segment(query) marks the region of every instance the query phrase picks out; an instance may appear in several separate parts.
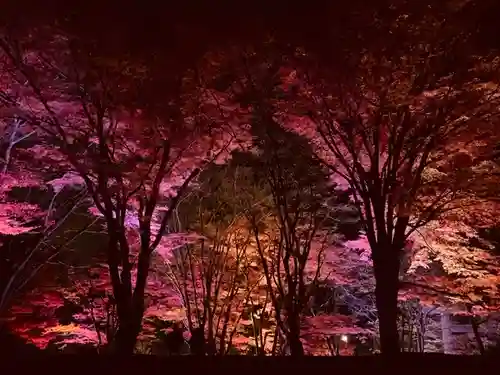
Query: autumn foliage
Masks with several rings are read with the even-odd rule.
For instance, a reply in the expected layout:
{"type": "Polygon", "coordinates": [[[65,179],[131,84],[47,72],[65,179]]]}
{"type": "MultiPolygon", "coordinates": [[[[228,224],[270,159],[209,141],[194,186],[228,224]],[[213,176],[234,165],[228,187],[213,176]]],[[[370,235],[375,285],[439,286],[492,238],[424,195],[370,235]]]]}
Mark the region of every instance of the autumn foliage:
{"type": "MultiPolygon", "coordinates": [[[[470,23],[462,30],[459,26],[470,6],[453,0],[430,6],[395,0],[386,7],[362,6],[357,1],[339,7],[322,5],[312,12],[293,5],[287,17],[270,6],[261,23],[231,20],[232,34],[184,15],[151,33],[162,37],[163,48],[151,42],[141,44],[111,21],[100,30],[88,31],[77,17],[41,14],[0,32],[0,327],[48,351],[94,350],[129,355],[138,352],[160,355],[335,355],[396,354],[402,352],[488,353],[498,340],[500,227],[497,213],[499,186],[498,75],[499,59],[496,47],[477,42],[484,30],[470,23]],[[325,15],[344,14],[342,22],[326,21],[325,15]],[[311,26],[301,33],[292,26],[300,21],[311,26]],[[321,33],[322,43],[308,33],[321,33]],[[453,332],[460,330],[461,338],[453,341],[453,332]]],[[[472,15],[479,22],[485,14],[478,10],[472,15]]]]}

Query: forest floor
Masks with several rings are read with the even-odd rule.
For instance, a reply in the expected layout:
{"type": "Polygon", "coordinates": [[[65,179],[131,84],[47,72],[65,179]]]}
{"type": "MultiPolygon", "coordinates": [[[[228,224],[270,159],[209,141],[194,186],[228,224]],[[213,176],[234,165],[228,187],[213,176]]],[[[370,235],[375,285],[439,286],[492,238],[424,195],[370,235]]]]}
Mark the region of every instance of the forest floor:
{"type": "Polygon", "coordinates": [[[299,359],[287,357],[264,357],[230,356],[223,358],[212,358],[206,357],[194,359],[188,356],[162,358],[145,355],[138,355],[128,358],[98,355],[49,355],[40,350],[38,354],[28,355],[21,353],[10,353],[9,357],[0,356],[1,374],[43,372],[71,374],[77,373],[94,374],[142,373],[149,374],[154,373],[211,374],[234,373],[263,374],[288,374],[305,373],[312,374],[329,373],[333,374],[370,373],[395,373],[444,374],[470,374],[478,371],[497,368],[500,363],[497,357],[461,356],[453,356],[438,354],[420,354],[404,353],[398,358],[392,358],[381,356],[341,357],[306,357],[299,359]]]}

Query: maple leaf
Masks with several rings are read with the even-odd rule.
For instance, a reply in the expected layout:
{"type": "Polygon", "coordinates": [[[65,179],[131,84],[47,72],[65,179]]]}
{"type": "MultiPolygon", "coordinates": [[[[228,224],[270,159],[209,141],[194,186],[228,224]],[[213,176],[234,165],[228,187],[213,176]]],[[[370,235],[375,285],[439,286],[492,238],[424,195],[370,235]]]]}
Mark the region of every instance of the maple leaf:
{"type": "Polygon", "coordinates": [[[18,203],[0,203],[0,234],[15,235],[29,232],[37,228],[37,225],[29,226],[26,225],[26,221],[32,221],[43,216],[44,214],[37,205],[18,203]]]}
{"type": "Polygon", "coordinates": [[[84,344],[97,344],[99,341],[98,335],[96,331],[72,323],[68,325],[59,325],[51,327],[45,329],[42,335],[47,336],[58,337],[64,344],[64,345],[73,343],[84,344]]]}

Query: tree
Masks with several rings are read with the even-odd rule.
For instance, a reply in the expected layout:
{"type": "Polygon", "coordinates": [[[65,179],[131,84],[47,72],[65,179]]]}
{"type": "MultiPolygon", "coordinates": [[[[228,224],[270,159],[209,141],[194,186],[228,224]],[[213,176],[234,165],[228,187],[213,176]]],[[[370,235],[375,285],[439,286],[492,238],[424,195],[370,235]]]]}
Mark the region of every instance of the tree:
{"type": "MultiPolygon", "coordinates": [[[[183,247],[172,253],[168,259],[170,271],[169,275],[182,298],[188,327],[192,333],[194,346],[202,334],[207,354],[225,355],[231,350],[233,341],[241,336],[240,322],[244,321],[244,312],[259,290],[259,284],[263,278],[261,272],[252,265],[258,257],[251,249],[251,233],[246,226],[245,215],[248,206],[259,202],[248,201],[245,192],[251,182],[248,168],[241,163],[245,158],[243,153],[235,152],[230,160],[221,165],[213,164],[202,173],[197,187],[192,187],[178,207],[171,227],[183,232],[193,232],[198,234],[198,241],[194,244],[183,247]]],[[[191,348],[196,352],[201,351],[191,348]]]]}
{"type": "MultiPolygon", "coordinates": [[[[407,24],[404,18],[392,19],[389,24],[392,36],[387,39],[388,47],[381,53],[364,49],[359,55],[350,56],[345,66],[332,74],[307,64],[302,71],[303,93],[309,99],[310,107],[302,107],[311,122],[303,119],[296,122],[298,129],[316,130],[316,136],[312,141],[316,146],[318,158],[335,173],[347,182],[362,216],[373,259],[382,351],[391,354],[399,352],[397,321],[397,302],[401,258],[407,239],[419,228],[448,210],[456,209],[473,193],[468,180],[459,172],[442,179],[430,175],[449,157],[455,155],[449,146],[463,138],[483,119],[493,120],[497,101],[497,85],[488,81],[480,84],[477,78],[483,64],[494,70],[494,65],[487,61],[467,60],[462,51],[462,40],[451,39],[447,36],[454,25],[438,22],[435,14],[427,14],[416,22],[412,16],[407,24]],[[416,40],[421,40],[426,49],[407,49],[405,43],[415,45],[416,40]],[[439,27],[441,32],[432,34],[423,22],[439,27]],[[458,60],[463,66],[449,65],[452,58],[458,60]],[[396,40],[405,42],[396,48],[396,40]]],[[[482,77],[487,80],[496,79],[493,72],[482,77]]]]}
{"type": "MultiPolygon", "coordinates": [[[[88,198],[85,191],[74,194],[72,199],[65,201],[54,196],[48,208],[43,207],[44,216],[38,218],[30,217],[33,222],[38,222],[37,226],[28,232],[15,235],[2,235],[2,258],[0,262],[2,269],[2,280],[0,284],[1,295],[0,309],[2,317],[7,312],[13,300],[17,299],[24,293],[27,286],[31,286],[38,276],[49,264],[58,261],[71,246],[72,242],[91,228],[96,222],[95,217],[80,226],[75,226],[67,234],[62,233],[68,226],[75,214],[80,214],[88,198]]],[[[24,202],[11,202],[12,207],[23,206],[24,202]]],[[[38,186],[30,188],[33,190],[41,188],[38,186]]]]}
{"type": "Polygon", "coordinates": [[[198,245],[187,246],[180,250],[173,260],[172,265],[175,284],[182,296],[186,310],[189,329],[193,336],[198,332],[203,335],[203,342],[207,343],[204,354],[213,355],[225,355],[230,348],[233,337],[237,334],[238,324],[250,290],[256,286],[251,284],[252,276],[248,264],[246,251],[248,243],[237,230],[233,229],[225,235],[219,234],[215,238],[204,240],[198,245]]]}
{"type": "Polygon", "coordinates": [[[248,213],[251,227],[274,309],[278,328],[285,336],[292,356],[305,355],[300,336],[302,315],[309,299],[309,286],[316,283],[320,274],[323,257],[323,251],[331,238],[326,232],[328,227],[326,223],[329,217],[328,209],[323,206],[325,188],[329,187],[328,176],[320,165],[308,164],[306,160],[301,160],[301,156],[307,155],[307,142],[292,133],[284,131],[272,119],[261,106],[255,109],[253,130],[256,137],[256,144],[259,155],[253,160],[254,178],[257,183],[264,183],[270,194],[266,211],[255,207],[248,213]]]}
{"type": "Polygon", "coordinates": [[[61,179],[50,180],[50,172],[58,172],[45,166],[43,172],[35,165],[31,165],[30,147],[35,141],[38,132],[28,123],[17,116],[11,117],[7,107],[0,121],[3,133],[1,148],[3,156],[0,177],[0,192],[2,212],[0,233],[2,244],[0,295],[0,315],[3,319],[15,299],[19,298],[32,283],[49,262],[57,259],[75,239],[84,233],[95,221],[79,226],[73,226],[71,234],[61,235],[73,215],[89,202],[86,190],[79,187],[64,190],[57,184],[61,179]]]}
{"type": "Polygon", "coordinates": [[[383,352],[398,353],[397,300],[401,260],[407,240],[421,227],[444,212],[477,202],[478,184],[470,184],[474,179],[481,184],[486,174],[471,174],[462,167],[455,168],[449,173],[442,173],[446,165],[460,165],[464,160],[460,147],[476,148],[484,134],[484,123],[496,124],[498,97],[498,63],[491,51],[480,50],[471,42],[476,30],[458,30],[464,5],[449,1],[439,5],[426,2],[391,1],[389,6],[364,7],[356,2],[343,23],[319,25],[314,29],[330,41],[319,44],[303,36],[277,33],[277,38],[258,47],[246,48],[242,58],[234,58],[234,49],[225,55],[233,73],[224,76],[222,88],[232,90],[236,99],[253,109],[263,107],[284,125],[308,136],[315,147],[318,159],[350,187],[364,223],[373,254],[380,319],[380,330],[383,352]],[[279,47],[284,53],[283,57],[276,57],[279,47]]]}
{"type": "MultiPolygon", "coordinates": [[[[266,218],[259,223],[261,213],[257,217],[251,215],[252,229],[267,238],[256,245],[259,252],[270,263],[269,270],[264,269],[264,274],[271,272],[272,277],[283,278],[286,285],[286,271],[279,264],[284,261],[280,257],[281,252],[293,254],[294,250],[286,246],[284,238],[293,243],[292,237],[297,236],[306,242],[307,234],[313,235],[315,241],[299,250],[305,252],[295,270],[290,269],[289,278],[297,277],[297,283],[301,276],[292,276],[293,272],[301,273],[298,268],[305,267],[304,271],[312,276],[322,268],[315,257],[320,257],[325,244],[332,245],[333,237],[323,228],[330,227],[336,228],[332,232],[340,232],[348,238],[357,238],[357,214],[349,215],[347,209],[343,211],[336,203],[341,204],[341,196],[336,202],[336,196],[331,194],[335,187],[322,165],[312,158],[310,146],[302,138],[284,129],[278,122],[286,116],[283,103],[288,98],[286,76],[289,71],[286,61],[275,56],[273,49],[274,44],[270,42],[261,48],[233,49],[222,55],[222,62],[218,64],[217,79],[211,82],[220,90],[225,90],[232,99],[250,110],[254,140],[252,168],[257,179],[254,183],[254,192],[264,193],[262,200],[264,206],[256,204],[250,212],[262,210],[270,214],[269,223],[266,218]],[[275,246],[272,239],[283,235],[282,242],[275,246]],[[315,207],[314,202],[322,198],[325,202],[315,207]],[[221,65],[228,70],[225,75],[220,73],[221,65]],[[326,205],[327,195],[331,195],[331,205],[326,205]],[[268,190],[269,199],[264,198],[268,190]],[[314,228],[317,224],[324,229],[314,228]],[[294,228],[287,228],[288,223],[294,228]],[[269,254],[274,249],[276,254],[269,254]]],[[[288,305],[289,315],[300,322],[292,323],[293,335],[287,328],[283,331],[294,348],[294,355],[302,353],[300,339],[296,338],[300,330],[303,301],[296,306],[288,305]]],[[[275,304],[277,318],[281,318],[280,313],[286,309],[275,304]]],[[[304,294],[301,290],[301,298],[305,298],[313,287],[304,294]]],[[[284,294],[278,304],[282,304],[286,297],[284,294]]],[[[273,290],[269,292],[279,295],[280,291],[273,290]]],[[[255,197],[253,201],[261,201],[259,193],[259,198],[255,197]]],[[[292,109],[295,103],[288,103],[292,109]]],[[[290,291],[292,296],[297,291],[290,291]]],[[[259,237],[254,233],[257,241],[259,237]]]]}
{"type": "Polygon", "coordinates": [[[131,113],[134,109],[121,90],[128,85],[140,85],[141,67],[130,65],[124,68],[117,60],[101,59],[92,56],[84,44],[66,35],[55,35],[49,32],[47,39],[16,40],[4,37],[1,42],[2,51],[12,70],[11,83],[3,93],[14,98],[16,90],[23,90],[23,99],[11,104],[24,119],[43,131],[46,142],[51,142],[83,181],[99,213],[104,217],[109,237],[107,251],[108,263],[119,322],[119,327],[115,339],[117,352],[130,355],[134,348],[144,312],[144,296],[151,254],[160,244],[173,210],[186,187],[196,176],[204,155],[210,156],[211,143],[199,138],[201,124],[198,118],[187,113],[185,90],[190,83],[188,78],[179,77],[175,97],[177,101],[170,101],[160,123],[145,111],[143,116],[131,113]],[[137,258],[135,282],[132,275],[134,246],[127,238],[127,228],[131,214],[137,218],[140,242],[137,258]],[[24,89],[15,83],[21,78],[27,82],[24,89]],[[163,215],[158,209],[164,205],[168,206],[163,215]],[[164,199],[174,188],[174,195],[169,199],[164,199]],[[122,105],[125,101],[128,106],[125,111],[122,105]],[[36,105],[27,106],[27,100],[36,105]],[[131,68],[137,75],[129,74],[131,68]]]}

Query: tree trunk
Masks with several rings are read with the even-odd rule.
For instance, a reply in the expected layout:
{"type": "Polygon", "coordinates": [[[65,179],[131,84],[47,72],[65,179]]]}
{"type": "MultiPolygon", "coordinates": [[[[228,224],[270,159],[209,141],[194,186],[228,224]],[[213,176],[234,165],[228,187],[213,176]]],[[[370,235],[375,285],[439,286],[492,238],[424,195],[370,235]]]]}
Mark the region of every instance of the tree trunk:
{"type": "MultiPolygon", "coordinates": [[[[115,349],[118,354],[128,356],[133,355],[138,335],[140,334],[142,326],[142,321],[144,313],[144,299],[147,277],[149,270],[149,262],[150,258],[149,253],[145,251],[140,251],[137,269],[137,279],[135,288],[132,296],[127,295],[117,299],[117,305],[119,324],[118,331],[115,338],[115,349]]],[[[115,296],[120,294],[120,289],[116,289],[115,296]]]]}
{"type": "Polygon", "coordinates": [[[292,357],[299,357],[304,356],[304,351],[303,346],[301,342],[300,338],[295,338],[295,337],[290,339],[290,353],[292,357]]]}
{"type": "Polygon", "coordinates": [[[129,304],[125,314],[120,317],[119,322],[118,330],[114,340],[116,354],[130,356],[134,354],[137,338],[141,331],[142,327],[142,321],[144,312],[143,303],[136,303],[133,302],[129,304]]]}
{"type": "Polygon", "coordinates": [[[373,251],[374,270],[376,281],[376,288],[375,292],[376,298],[376,303],[379,319],[379,326],[381,350],[382,354],[387,355],[398,355],[400,352],[400,348],[398,326],[398,300],[399,278],[399,266],[397,252],[393,253],[390,249],[384,249],[381,251],[373,251]]]}
{"type": "Polygon", "coordinates": [[[131,321],[120,322],[120,324],[115,339],[115,351],[117,355],[124,356],[130,356],[134,354],[137,337],[139,333],[140,329],[137,329],[135,323],[131,321]]]}
{"type": "Polygon", "coordinates": [[[202,356],[206,355],[205,335],[204,330],[204,329],[199,327],[192,330],[191,334],[191,338],[189,342],[190,347],[191,355],[198,356],[202,356]]]}
{"type": "Polygon", "coordinates": [[[289,325],[288,343],[289,341],[290,355],[293,357],[299,357],[304,356],[304,351],[302,343],[300,339],[300,323],[299,318],[292,317],[289,322],[288,327],[289,325]]]}

